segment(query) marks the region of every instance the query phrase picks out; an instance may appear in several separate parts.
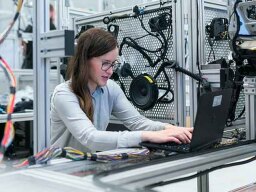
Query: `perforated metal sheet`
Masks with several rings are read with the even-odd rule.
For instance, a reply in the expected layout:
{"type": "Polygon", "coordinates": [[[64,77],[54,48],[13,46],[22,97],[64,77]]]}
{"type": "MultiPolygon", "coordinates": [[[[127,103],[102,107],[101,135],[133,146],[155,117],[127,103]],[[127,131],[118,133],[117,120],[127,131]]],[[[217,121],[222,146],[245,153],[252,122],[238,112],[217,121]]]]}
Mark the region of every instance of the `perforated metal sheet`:
{"type": "MultiPolygon", "coordinates": [[[[132,18],[118,19],[109,24],[115,24],[119,26],[118,41],[120,45],[124,37],[130,37],[134,39],[141,38],[136,40],[139,45],[148,49],[154,50],[160,47],[160,42],[155,38],[151,36],[142,37],[148,33],[144,30],[142,28],[138,18],[130,17],[132,18]]],[[[152,76],[154,76],[161,63],[160,63],[154,68],[150,67],[146,60],[139,52],[132,48],[125,45],[122,50],[122,54],[125,58],[126,62],[131,63],[133,73],[135,77],[136,76],[144,72],[152,76]]],[[[151,110],[145,111],[137,109],[141,114],[147,117],[152,119],[165,120],[174,120],[174,103],[169,104],[163,103],[157,103],[151,110]]],[[[146,29],[150,31],[150,28],[148,23],[150,18],[158,16],[158,14],[165,12],[172,15],[172,7],[170,3],[168,6],[160,8],[162,10],[152,9],[151,8],[152,12],[143,15],[143,23],[146,29]]],[[[104,16],[102,16],[101,20],[97,19],[93,22],[90,18],[89,24],[85,17],[82,23],[80,20],[78,27],[82,25],[90,24],[96,27],[102,27],[106,29],[107,25],[103,24],[102,20],[104,16]]],[[[126,78],[120,77],[121,82],[124,84],[125,90],[126,95],[129,96],[129,90],[132,79],[129,77],[126,78]]],[[[174,58],[173,53],[173,38],[171,37],[168,43],[168,50],[167,54],[169,59],[171,60],[174,58]]],[[[171,89],[174,90],[174,73],[172,69],[166,69],[168,75],[171,83],[171,89]]],[[[157,79],[156,78],[158,86],[166,86],[166,81],[163,74],[160,74],[157,79]]],[[[156,55],[149,53],[149,55],[154,62],[156,59],[156,55]]],[[[164,30],[164,32],[167,37],[168,30],[164,30]]],[[[172,16],[172,20],[175,20],[174,16],[172,16]]],[[[121,15],[125,13],[117,13],[121,15]]],[[[109,17],[109,14],[105,15],[109,17]]],[[[175,28],[172,25],[171,28],[175,28]]],[[[127,14],[127,11],[124,12],[127,14]]],[[[132,12],[129,13],[132,14],[132,12]]]]}
{"type": "MultiPolygon", "coordinates": [[[[216,60],[222,58],[222,57],[226,59],[227,60],[231,50],[229,45],[229,41],[227,40],[222,40],[220,41],[215,41],[213,47],[214,52],[215,54],[215,58],[216,60]]],[[[228,18],[228,14],[227,10],[217,9],[218,8],[213,8],[206,6],[205,6],[204,10],[205,26],[210,23],[213,18],[228,18]]],[[[242,91],[239,98],[236,109],[235,116],[237,117],[242,111],[244,107],[245,101],[244,95],[243,91],[242,91]]],[[[208,58],[211,48],[208,42],[208,36],[206,33],[205,38],[205,49],[204,62],[205,64],[208,60],[208,58]]],[[[212,53],[209,60],[209,62],[210,62],[214,60],[212,53]]],[[[244,115],[240,118],[245,118],[245,113],[244,115]]],[[[234,69],[234,66],[231,67],[234,69]]]]}

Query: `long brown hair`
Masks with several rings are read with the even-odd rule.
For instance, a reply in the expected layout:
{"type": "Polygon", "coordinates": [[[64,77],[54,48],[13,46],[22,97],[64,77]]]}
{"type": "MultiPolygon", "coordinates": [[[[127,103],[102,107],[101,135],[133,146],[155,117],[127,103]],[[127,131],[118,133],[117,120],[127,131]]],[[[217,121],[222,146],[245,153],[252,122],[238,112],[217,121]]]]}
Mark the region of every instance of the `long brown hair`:
{"type": "Polygon", "coordinates": [[[91,96],[90,91],[88,87],[89,69],[88,61],[92,58],[101,56],[113,50],[117,47],[117,40],[113,35],[108,32],[98,28],[92,28],[81,34],[78,40],[75,54],[70,61],[68,65],[67,74],[68,79],[71,79],[71,83],[70,86],[73,92],[75,93],[79,100],[80,107],[86,114],[91,121],[93,121],[93,105],[91,96]]]}

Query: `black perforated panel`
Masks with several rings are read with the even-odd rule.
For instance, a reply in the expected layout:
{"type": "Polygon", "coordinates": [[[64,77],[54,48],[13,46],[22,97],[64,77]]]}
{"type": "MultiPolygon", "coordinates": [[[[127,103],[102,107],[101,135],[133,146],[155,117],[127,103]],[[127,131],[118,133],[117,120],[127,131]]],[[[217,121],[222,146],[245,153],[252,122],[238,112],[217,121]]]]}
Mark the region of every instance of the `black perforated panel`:
{"type": "MultiPolygon", "coordinates": [[[[130,37],[135,40],[141,46],[147,49],[154,50],[161,47],[160,41],[156,38],[152,36],[148,36],[146,31],[142,28],[139,19],[135,17],[128,18],[122,19],[117,19],[108,24],[114,24],[119,26],[118,41],[120,45],[124,37],[130,37]]],[[[161,63],[160,63],[154,67],[150,67],[146,59],[136,50],[131,47],[128,47],[125,45],[122,50],[122,54],[125,58],[126,62],[130,63],[132,67],[133,74],[136,76],[144,72],[152,76],[154,76],[161,63]]],[[[151,110],[145,111],[138,109],[140,113],[149,118],[161,120],[174,120],[174,103],[157,103],[151,110]]],[[[167,6],[160,9],[154,9],[144,14],[142,20],[146,30],[151,31],[148,23],[149,19],[157,16],[162,13],[168,13],[172,17],[172,6],[167,6]]],[[[172,36],[173,26],[170,25],[167,29],[162,30],[166,37],[169,36],[167,56],[169,60],[173,60],[173,40],[172,36]]],[[[126,94],[129,98],[129,90],[132,79],[131,77],[124,78],[120,76],[120,80],[124,85],[126,94]]],[[[167,83],[162,73],[156,78],[158,86],[167,87],[167,83]]],[[[174,73],[172,69],[167,69],[167,73],[168,73],[171,84],[171,89],[174,90],[174,73]]],[[[90,25],[94,25],[96,27],[102,27],[107,29],[107,25],[103,24],[102,20],[96,20],[93,23],[90,19],[90,25]]],[[[146,52],[151,58],[154,62],[156,60],[158,55],[152,53],[146,52]]],[[[85,18],[83,25],[87,24],[86,20],[85,18]]],[[[171,18],[174,20],[174,17],[171,18]]]]}

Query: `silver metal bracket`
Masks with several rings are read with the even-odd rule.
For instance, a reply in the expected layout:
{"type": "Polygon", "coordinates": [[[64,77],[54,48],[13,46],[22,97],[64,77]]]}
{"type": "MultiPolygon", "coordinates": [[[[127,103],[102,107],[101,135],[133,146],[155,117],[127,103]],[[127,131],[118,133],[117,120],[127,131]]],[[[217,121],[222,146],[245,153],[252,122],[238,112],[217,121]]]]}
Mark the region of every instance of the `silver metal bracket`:
{"type": "Polygon", "coordinates": [[[51,31],[44,33],[40,34],[40,45],[39,43],[40,49],[40,57],[43,58],[62,57],[68,57],[73,55],[74,53],[74,31],[72,30],[54,30],[56,31],[51,31]]]}
{"type": "Polygon", "coordinates": [[[256,113],[256,77],[254,76],[252,77],[245,77],[244,80],[244,89],[245,97],[246,115],[246,138],[249,139],[255,139],[256,137],[256,123],[255,119],[256,113]]]}

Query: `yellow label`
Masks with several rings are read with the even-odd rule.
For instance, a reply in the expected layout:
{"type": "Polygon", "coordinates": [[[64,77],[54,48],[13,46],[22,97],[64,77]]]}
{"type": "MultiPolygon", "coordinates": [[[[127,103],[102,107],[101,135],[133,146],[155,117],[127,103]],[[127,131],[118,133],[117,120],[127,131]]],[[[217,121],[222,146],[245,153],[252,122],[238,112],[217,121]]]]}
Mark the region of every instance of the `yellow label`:
{"type": "Polygon", "coordinates": [[[151,83],[153,83],[153,80],[148,76],[143,76],[151,83]]]}

